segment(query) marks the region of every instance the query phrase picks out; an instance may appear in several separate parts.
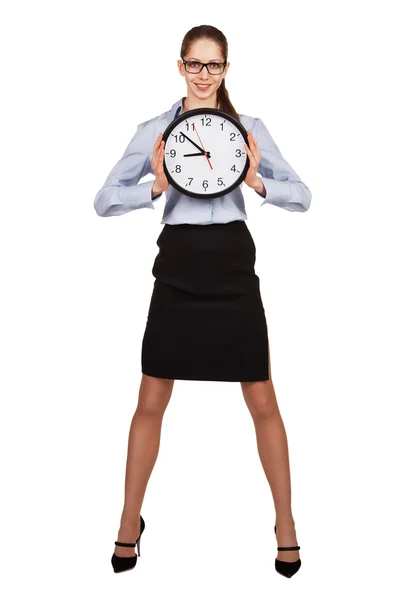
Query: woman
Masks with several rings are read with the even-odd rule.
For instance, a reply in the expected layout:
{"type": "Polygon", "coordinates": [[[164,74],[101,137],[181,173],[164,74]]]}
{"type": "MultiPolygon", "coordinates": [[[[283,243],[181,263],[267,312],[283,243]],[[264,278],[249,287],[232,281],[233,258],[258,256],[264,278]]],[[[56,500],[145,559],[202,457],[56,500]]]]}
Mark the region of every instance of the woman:
{"type": "Polygon", "coordinates": [[[278,549],[274,567],[280,573],[290,578],[301,566],[291,505],[290,473],[286,433],[280,414],[271,377],[267,324],[259,289],[259,280],[254,270],[256,247],[245,223],[247,218],[240,186],[225,196],[206,201],[185,196],[169,185],[163,168],[164,154],[163,132],[171,121],[183,112],[198,108],[217,108],[236,117],[246,128],[249,145],[243,144],[251,163],[244,182],[264,199],[262,204],[270,203],[290,211],[307,211],[311,200],[311,192],[282,156],[261,119],[239,114],[234,109],[225,86],[225,79],[230,64],[227,60],[227,41],[222,32],[210,25],[191,28],[183,39],[178,69],[186,81],[187,95],[175,103],[170,110],[139,125],[123,156],[114,167],[93,203],[99,216],[121,215],[139,208],[154,208],[153,202],[166,192],[166,203],[162,223],[164,227],[157,241],[159,248],[152,271],[155,280],[142,346],[142,377],[137,408],[130,427],[125,485],[125,500],[112,562],[115,573],[130,569],[136,565],[137,557],[134,548],[137,544],[140,557],[140,538],[144,528],[144,521],[140,513],[146,487],[158,454],[163,415],[171,396],[175,379],[238,381],[255,426],[259,455],[274,498],[278,549]],[[139,184],[139,180],[150,171],[156,179],[139,184]]]}

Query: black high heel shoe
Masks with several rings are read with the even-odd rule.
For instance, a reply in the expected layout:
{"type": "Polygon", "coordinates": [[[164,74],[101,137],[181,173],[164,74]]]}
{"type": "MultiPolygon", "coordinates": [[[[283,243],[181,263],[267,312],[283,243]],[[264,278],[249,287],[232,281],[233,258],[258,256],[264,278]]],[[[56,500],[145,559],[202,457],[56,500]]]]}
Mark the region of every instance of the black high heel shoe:
{"type": "Polygon", "coordinates": [[[137,549],[138,553],[130,557],[119,557],[113,553],[111,561],[113,568],[116,573],[133,569],[136,565],[138,556],[140,556],[140,539],[143,532],[145,528],[145,521],[140,514],[140,534],[135,543],[130,543],[114,541],[116,546],[131,547],[135,547],[137,543],[137,549]]]}
{"type": "MultiPolygon", "coordinates": [[[[275,559],[275,568],[277,572],[284,576],[289,578],[293,576],[300,568],[301,564],[301,560],[300,558],[295,561],[289,562],[275,559]]],[[[300,550],[300,546],[282,547],[277,546],[277,550],[281,551],[300,550]]],[[[276,524],[274,527],[275,535],[276,533],[276,524]]]]}

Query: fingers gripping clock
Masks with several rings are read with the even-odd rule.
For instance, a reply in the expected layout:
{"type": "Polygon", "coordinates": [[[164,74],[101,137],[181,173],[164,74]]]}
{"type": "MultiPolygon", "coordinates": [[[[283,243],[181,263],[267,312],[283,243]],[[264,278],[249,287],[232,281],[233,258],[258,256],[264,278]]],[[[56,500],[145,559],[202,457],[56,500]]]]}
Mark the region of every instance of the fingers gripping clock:
{"type": "Polygon", "coordinates": [[[230,193],[245,179],[250,163],[244,144],[248,144],[247,134],[243,125],[232,116],[220,110],[208,108],[190,110],[178,116],[166,129],[162,137],[165,142],[164,155],[164,170],[169,183],[181,193],[194,198],[207,199],[219,197],[230,193]]]}

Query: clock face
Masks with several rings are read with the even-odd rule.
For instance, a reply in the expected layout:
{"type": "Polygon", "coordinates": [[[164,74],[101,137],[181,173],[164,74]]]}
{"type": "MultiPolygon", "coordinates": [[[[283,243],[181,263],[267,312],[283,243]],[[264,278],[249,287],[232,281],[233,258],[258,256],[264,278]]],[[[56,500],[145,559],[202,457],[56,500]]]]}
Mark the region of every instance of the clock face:
{"type": "Polygon", "coordinates": [[[180,115],[168,126],[163,135],[165,143],[164,154],[164,170],[169,183],[183,194],[193,197],[206,199],[219,197],[227,194],[237,187],[245,178],[250,162],[244,146],[244,142],[248,143],[246,131],[242,124],[230,115],[217,109],[206,108],[187,111],[180,115]]]}

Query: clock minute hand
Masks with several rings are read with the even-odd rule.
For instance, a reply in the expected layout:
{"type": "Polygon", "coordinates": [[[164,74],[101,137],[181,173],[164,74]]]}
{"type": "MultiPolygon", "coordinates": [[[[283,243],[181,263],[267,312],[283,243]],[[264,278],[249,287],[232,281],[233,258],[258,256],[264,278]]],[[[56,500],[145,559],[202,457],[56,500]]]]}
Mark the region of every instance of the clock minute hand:
{"type": "Polygon", "coordinates": [[[189,141],[199,150],[201,151],[202,155],[206,154],[206,151],[198,145],[192,140],[184,133],[181,130],[180,133],[182,135],[189,141]]]}

